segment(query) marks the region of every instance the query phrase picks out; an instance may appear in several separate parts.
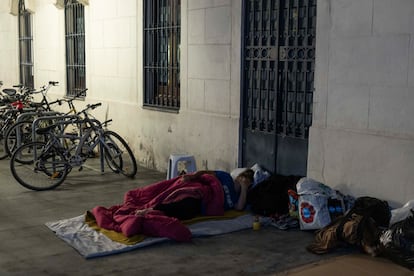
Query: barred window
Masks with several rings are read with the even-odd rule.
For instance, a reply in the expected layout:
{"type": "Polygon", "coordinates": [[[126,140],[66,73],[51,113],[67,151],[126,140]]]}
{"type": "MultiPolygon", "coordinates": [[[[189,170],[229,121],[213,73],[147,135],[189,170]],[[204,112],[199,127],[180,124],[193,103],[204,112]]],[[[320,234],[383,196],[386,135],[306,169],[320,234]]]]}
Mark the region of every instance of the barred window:
{"type": "Polygon", "coordinates": [[[27,87],[34,88],[33,63],[33,43],[32,16],[30,12],[26,10],[24,0],[19,0],[19,16],[18,20],[19,34],[19,63],[20,83],[27,87]]]}
{"type": "Polygon", "coordinates": [[[85,61],[85,31],[84,6],[76,0],[65,0],[65,29],[66,51],[66,67],[67,87],[66,96],[71,97],[80,96],[84,98],[85,94],[79,95],[80,91],[82,91],[86,88],[85,61]]]}
{"type": "Polygon", "coordinates": [[[180,0],[144,0],[144,106],[159,108],[165,110],[178,110],[180,106],[180,31],[181,13],[180,15],[181,4],[180,0]]]}

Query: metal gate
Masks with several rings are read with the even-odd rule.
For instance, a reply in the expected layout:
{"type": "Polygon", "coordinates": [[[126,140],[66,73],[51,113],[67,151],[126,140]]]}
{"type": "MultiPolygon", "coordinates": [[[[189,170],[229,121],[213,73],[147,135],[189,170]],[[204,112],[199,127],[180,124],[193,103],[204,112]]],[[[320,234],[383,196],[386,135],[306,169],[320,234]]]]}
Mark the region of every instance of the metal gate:
{"type": "Polygon", "coordinates": [[[243,30],[244,34],[243,51],[241,130],[241,162],[243,166],[250,166],[254,163],[258,163],[273,173],[287,174],[306,175],[307,161],[309,128],[312,122],[312,102],[314,86],[315,45],[316,23],[316,0],[244,0],[243,19],[244,19],[243,30]]]}

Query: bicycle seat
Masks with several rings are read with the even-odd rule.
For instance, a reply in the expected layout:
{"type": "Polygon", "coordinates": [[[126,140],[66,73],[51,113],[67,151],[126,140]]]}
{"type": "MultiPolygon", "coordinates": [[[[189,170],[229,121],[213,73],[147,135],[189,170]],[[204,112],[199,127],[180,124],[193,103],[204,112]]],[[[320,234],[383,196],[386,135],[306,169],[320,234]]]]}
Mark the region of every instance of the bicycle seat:
{"type": "Polygon", "coordinates": [[[30,102],[29,106],[30,104],[30,106],[35,108],[39,108],[43,107],[43,104],[42,103],[34,102],[30,102]]]}
{"type": "Polygon", "coordinates": [[[49,133],[49,132],[57,126],[56,124],[52,124],[52,125],[42,128],[39,128],[35,130],[36,134],[40,134],[40,135],[49,133]]]}
{"type": "Polygon", "coordinates": [[[5,88],[7,89],[4,89],[1,91],[9,96],[13,96],[17,93],[15,89],[5,88]]]}

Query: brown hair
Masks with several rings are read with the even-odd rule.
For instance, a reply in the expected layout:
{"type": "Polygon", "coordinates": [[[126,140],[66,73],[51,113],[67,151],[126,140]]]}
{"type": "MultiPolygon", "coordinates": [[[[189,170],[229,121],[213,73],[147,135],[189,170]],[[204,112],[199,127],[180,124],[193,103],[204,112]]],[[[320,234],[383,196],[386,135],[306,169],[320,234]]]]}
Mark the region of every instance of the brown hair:
{"type": "Polygon", "coordinates": [[[248,169],[239,174],[239,176],[248,178],[253,184],[254,178],[254,171],[252,169],[248,169]]]}

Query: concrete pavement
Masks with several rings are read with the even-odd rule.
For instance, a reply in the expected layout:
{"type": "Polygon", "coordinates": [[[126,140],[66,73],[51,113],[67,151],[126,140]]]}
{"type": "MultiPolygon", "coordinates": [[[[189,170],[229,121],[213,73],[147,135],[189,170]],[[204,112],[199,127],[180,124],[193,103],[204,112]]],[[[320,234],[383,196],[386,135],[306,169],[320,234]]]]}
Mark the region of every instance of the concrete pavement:
{"type": "Polygon", "coordinates": [[[10,172],[8,160],[0,160],[0,275],[178,275],[273,275],[277,273],[285,274],[285,270],[329,258],[331,256],[317,256],[307,252],[305,247],[313,238],[314,234],[298,230],[282,231],[271,226],[263,227],[258,231],[249,229],[233,233],[210,237],[193,239],[192,243],[167,242],[120,254],[86,260],[45,226],[46,222],[78,216],[97,205],[106,206],[122,203],[123,195],[128,190],[164,179],[166,174],[140,167],[134,180],[113,173],[109,170],[103,173],[97,170],[96,160],[87,161],[91,165],[79,173],[76,169],[70,173],[64,183],[55,190],[39,192],[28,190],[17,183],[10,172]]]}

